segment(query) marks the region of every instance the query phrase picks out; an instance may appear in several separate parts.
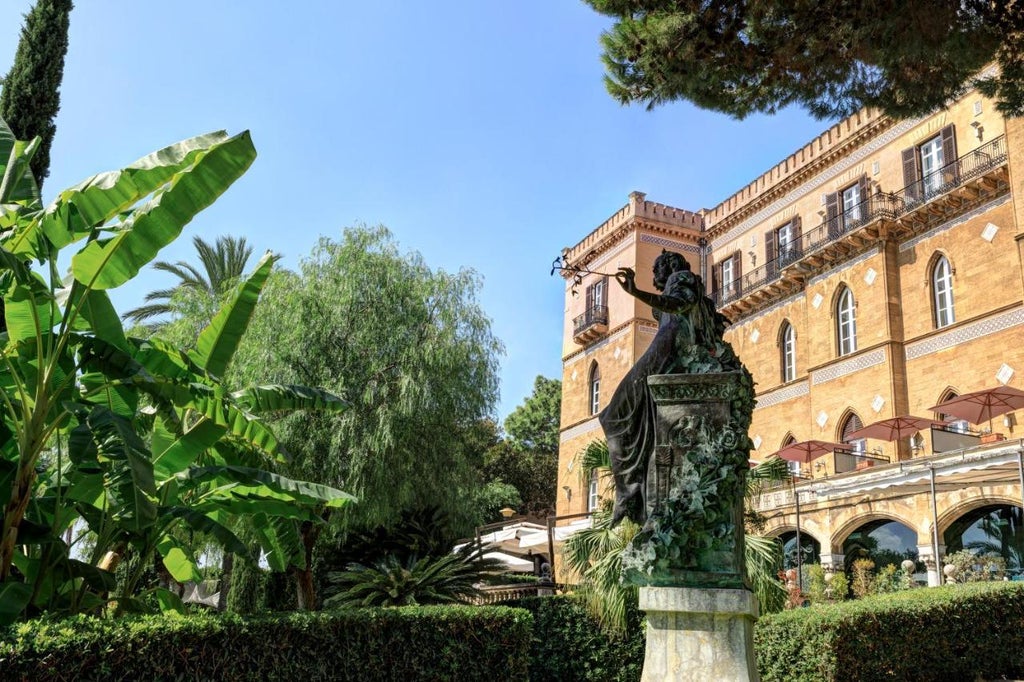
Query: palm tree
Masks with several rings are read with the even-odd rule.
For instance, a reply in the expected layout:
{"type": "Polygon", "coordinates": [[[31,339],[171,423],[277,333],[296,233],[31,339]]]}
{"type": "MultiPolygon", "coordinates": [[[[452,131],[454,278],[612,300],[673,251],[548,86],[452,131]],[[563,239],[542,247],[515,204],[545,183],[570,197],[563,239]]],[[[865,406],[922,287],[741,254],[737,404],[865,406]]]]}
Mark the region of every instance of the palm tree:
{"type": "Polygon", "coordinates": [[[176,293],[185,290],[191,290],[205,294],[212,300],[216,300],[228,286],[243,274],[252,249],[243,237],[220,236],[213,246],[199,237],[193,237],[193,243],[200,259],[201,269],[185,261],[173,263],[158,261],[152,265],[156,269],[173,274],[181,281],[172,288],[149,292],[145,298],[145,305],[128,311],[123,315],[123,319],[136,323],[141,323],[153,317],[173,313],[172,301],[176,293]]]}
{"type": "MultiPolygon", "coordinates": [[[[621,554],[641,528],[626,518],[613,528],[611,510],[606,508],[594,513],[592,528],[579,531],[568,538],[565,545],[566,564],[582,578],[579,591],[588,609],[609,634],[619,634],[625,631],[627,624],[627,604],[636,601],[637,587],[621,583],[621,554]]],[[[782,547],[776,539],[755,535],[762,521],[753,507],[752,501],[770,481],[784,480],[789,474],[785,462],[776,457],[759,464],[748,472],[745,508],[745,520],[749,531],[745,536],[745,555],[748,576],[763,613],[782,610],[786,596],[785,588],[776,576],[782,564],[782,547]]],[[[581,477],[587,481],[597,472],[611,483],[610,462],[607,444],[602,441],[593,441],[577,455],[581,477]]]]}

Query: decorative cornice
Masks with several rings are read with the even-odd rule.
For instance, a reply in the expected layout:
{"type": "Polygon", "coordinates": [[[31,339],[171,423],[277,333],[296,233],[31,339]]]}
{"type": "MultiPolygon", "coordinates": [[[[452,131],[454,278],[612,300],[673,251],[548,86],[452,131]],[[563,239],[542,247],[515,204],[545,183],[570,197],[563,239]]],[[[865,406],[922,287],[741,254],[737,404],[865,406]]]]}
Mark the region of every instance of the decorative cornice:
{"type": "MultiPolygon", "coordinates": [[[[841,154],[842,158],[835,162],[825,157],[819,158],[819,164],[831,163],[832,165],[740,222],[719,237],[713,237],[726,220],[708,229],[708,235],[712,236],[711,247],[716,249],[731,241],[785,208],[789,204],[794,202],[814,191],[827,182],[839,176],[871,155],[911,130],[922,122],[924,118],[904,120],[894,124],[864,144],[858,149],[847,154],[841,154]]],[[[847,148],[843,146],[836,149],[841,152],[847,148]]],[[[740,214],[739,208],[732,215],[740,214]]],[[[809,172],[815,166],[809,166],[809,172]]]]}
{"type": "Polygon", "coordinates": [[[964,325],[946,332],[934,335],[924,339],[906,344],[905,349],[905,356],[908,361],[995,333],[1017,326],[1024,325],[1024,307],[1018,307],[1012,310],[972,323],[964,325]]]}
{"type": "Polygon", "coordinates": [[[885,353],[883,348],[877,348],[871,351],[865,352],[847,360],[834,363],[811,373],[811,384],[819,385],[864,369],[881,364],[885,361],[885,353]]]}

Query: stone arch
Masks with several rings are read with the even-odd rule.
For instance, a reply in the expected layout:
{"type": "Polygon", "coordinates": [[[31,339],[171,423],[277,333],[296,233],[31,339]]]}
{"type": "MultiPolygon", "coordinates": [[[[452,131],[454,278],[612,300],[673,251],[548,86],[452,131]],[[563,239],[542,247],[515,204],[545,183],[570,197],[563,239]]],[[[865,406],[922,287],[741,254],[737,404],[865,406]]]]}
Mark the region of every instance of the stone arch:
{"type": "Polygon", "coordinates": [[[781,441],[779,449],[785,448],[787,446],[798,442],[796,438],[791,431],[788,431],[781,441]]]}
{"type": "Polygon", "coordinates": [[[922,545],[931,543],[930,536],[922,532],[919,522],[891,509],[873,511],[854,515],[834,530],[831,539],[831,548],[834,553],[842,553],[843,544],[858,528],[876,521],[894,521],[900,523],[914,531],[917,536],[917,544],[922,545]]]}
{"type": "MultiPolygon", "coordinates": [[[[944,534],[957,520],[975,510],[990,506],[1002,505],[1022,507],[1022,501],[1020,495],[1004,494],[996,492],[982,496],[973,496],[943,510],[938,516],[938,528],[940,540],[944,534]]],[[[928,523],[929,531],[931,527],[930,517],[928,523]]]]}

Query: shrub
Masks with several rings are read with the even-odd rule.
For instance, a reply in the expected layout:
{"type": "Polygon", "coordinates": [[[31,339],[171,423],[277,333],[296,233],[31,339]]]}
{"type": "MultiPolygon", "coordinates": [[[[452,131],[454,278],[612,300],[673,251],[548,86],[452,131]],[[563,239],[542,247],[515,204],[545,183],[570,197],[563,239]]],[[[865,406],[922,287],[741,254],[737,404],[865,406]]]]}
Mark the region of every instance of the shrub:
{"type": "Polygon", "coordinates": [[[534,615],[534,631],[530,650],[529,679],[533,682],[636,682],[641,676],[646,642],[643,619],[634,602],[627,606],[627,628],[625,634],[618,638],[611,637],[603,631],[595,617],[586,609],[581,600],[571,595],[550,597],[531,597],[508,603],[527,610],[534,615]]]}
{"type": "Polygon", "coordinates": [[[862,598],[872,594],[874,587],[874,579],[873,572],[876,564],[870,559],[862,558],[854,561],[852,567],[853,578],[852,581],[852,591],[857,598],[862,598]]]}
{"type": "Polygon", "coordinates": [[[971,550],[965,549],[946,556],[945,565],[953,565],[956,569],[953,575],[953,580],[958,583],[971,582],[982,582],[996,580],[1002,580],[1006,572],[1006,560],[998,554],[992,552],[981,554],[977,554],[971,550]]]}
{"type": "Polygon", "coordinates": [[[1024,675],[1024,584],[992,582],[896,592],[837,604],[762,616],[754,630],[755,649],[762,682],[782,681],[787,682],[811,681],[834,682],[893,679],[902,681],[996,679],[1003,675],[1013,678],[1024,675]]]}
{"type": "Polygon", "coordinates": [[[499,607],[418,607],[397,609],[366,609],[243,618],[237,615],[149,616],[104,620],[80,615],[66,620],[35,620],[0,630],[0,677],[4,682],[74,680],[221,680],[230,682],[255,680],[473,680],[500,682],[526,679],[532,618],[525,611],[499,607]]]}

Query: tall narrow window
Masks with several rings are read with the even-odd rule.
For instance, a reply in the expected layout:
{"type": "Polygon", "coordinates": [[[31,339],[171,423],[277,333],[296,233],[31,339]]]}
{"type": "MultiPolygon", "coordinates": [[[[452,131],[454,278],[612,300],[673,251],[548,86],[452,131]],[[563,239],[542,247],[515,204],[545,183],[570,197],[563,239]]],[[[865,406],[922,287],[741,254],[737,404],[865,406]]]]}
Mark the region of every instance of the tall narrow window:
{"type": "Polygon", "coordinates": [[[721,263],[723,294],[723,300],[731,299],[734,289],[734,259],[731,257],[721,263]]]}
{"type": "Polygon", "coordinates": [[[853,438],[850,434],[862,428],[863,428],[862,422],[857,414],[851,412],[843,424],[841,431],[842,436],[841,441],[846,444],[848,444],[855,453],[864,453],[866,450],[866,440],[862,438],[853,438]]]}
{"type": "Polygon", "coordinates": [[[939,256],[933,267],[931,280],[932,288],[935,327],[940,328],[945,327],[955,322],[952,282],[952,270],[946,256],[939,256]]]}
{"type": "Polygon", "coordinates": [[[938,171],[942,168],[945,162],[941,135],[937,135],[919,146],[920,153],[922,178],[925,197],[929,197],[938,193],[943,183],[942,176],[938,171]]]}
{"type": "Polygon", "coordinates": [[[591,368],[589,386],[590,410],[590,415],[596,415],[600,409],[600,368],[595,362],[591,368]]]}
{"type": "Polygon", "coordinates": [[[844,223],[848,224],[859,222],[862,216],[861,203],[864,199],[861,195],[861,184],[857,183],[847,188],[842,191],[842,196],[844,223]]]}
{"type": "Polygon", "coordinates": [[[780,335],[781,367],[781,376],[783,383],[795,380],[796,373],[795,333],[791,324],[787,320],[783,325],[780,335]]]}
{"type": "Polygon", "coordinates": [[[837,300],[836,310],[837,342],[838,355],[842,356],[852,353],[857,350],[856,325],[856,309],[854,297],[850,289],[844,286],[837,300]]]}
{"type": "Polygon", "coordinates": [[[598,473],[596,469],[592,473],[589,483],[588,492],[588,500],[587,511],[595,511],[598,507],[599,499],[598,473]]]}

